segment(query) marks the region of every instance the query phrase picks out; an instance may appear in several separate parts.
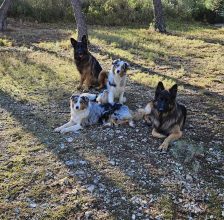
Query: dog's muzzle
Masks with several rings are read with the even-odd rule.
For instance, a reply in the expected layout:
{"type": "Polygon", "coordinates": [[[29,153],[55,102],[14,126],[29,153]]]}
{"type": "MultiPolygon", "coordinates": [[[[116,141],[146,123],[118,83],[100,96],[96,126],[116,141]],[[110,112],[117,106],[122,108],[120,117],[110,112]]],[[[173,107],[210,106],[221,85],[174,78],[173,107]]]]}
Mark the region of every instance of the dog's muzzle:
{"type": "Polygon", "coordinates": [[[165,110],[165,103],[161,102],[157,104],[157,110],[160,112],[164,112],[165,110]]]}

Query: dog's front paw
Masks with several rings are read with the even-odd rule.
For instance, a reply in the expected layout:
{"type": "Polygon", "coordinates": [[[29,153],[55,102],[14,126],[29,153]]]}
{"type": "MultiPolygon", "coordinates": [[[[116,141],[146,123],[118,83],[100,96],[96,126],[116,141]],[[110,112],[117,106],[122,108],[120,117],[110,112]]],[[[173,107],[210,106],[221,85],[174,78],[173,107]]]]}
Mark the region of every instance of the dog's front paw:
{"type": "Polygon", "coordinates": [[[54,132],[60,132],[61,131],[61,127],[58,127],[54,129],[54,132]]]}
{"type": "Polygon", "coordinates": [[[103,125],[103,127],[110,127],[114,124],[110,122],[105,122],[104,120],[103,125]]]}
{"type": "Polygon", "coordinates": [[[61,129],[60,132],[61,134],[65,134],[65,133],[69,132],[67,128],[63,128],[65,129],[61,129]]]}
{"type": "Polygon", "coordinates": [[[163,151],[167,151],[167,150],[169,146],[169,144],[165,142],[164,142],[160,145],[159,150],[163,151]]]}
{"type": "Polygon", "coordinates": [[[127,100],[127,98],[125,97],[123,97],[122,101],[124,104],[127,100]]]}

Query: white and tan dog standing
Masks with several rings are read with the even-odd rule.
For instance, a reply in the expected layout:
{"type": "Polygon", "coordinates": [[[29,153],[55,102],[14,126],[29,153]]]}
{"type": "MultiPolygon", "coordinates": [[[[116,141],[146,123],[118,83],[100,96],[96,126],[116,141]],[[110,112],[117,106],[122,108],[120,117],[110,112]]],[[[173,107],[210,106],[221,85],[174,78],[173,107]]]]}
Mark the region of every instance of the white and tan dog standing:
{"type": "Polygon", "coordinates": [[[101,86],[99,87],[102,88],[105,83],[108,91],[108,102],[112,104],[116,101],[113,101],[118,98],[120,104],[123,104],[126,100],[126,98],[124,96],[125,89],[127,77],[127,71],[130,65],[126,62],[119,59],[112,61],[112,67],[108,74],[106,71],[102,71],[99,76],[99,82],[101,86]],[[107,80],[104,79],[107,78],[107,80]]]}

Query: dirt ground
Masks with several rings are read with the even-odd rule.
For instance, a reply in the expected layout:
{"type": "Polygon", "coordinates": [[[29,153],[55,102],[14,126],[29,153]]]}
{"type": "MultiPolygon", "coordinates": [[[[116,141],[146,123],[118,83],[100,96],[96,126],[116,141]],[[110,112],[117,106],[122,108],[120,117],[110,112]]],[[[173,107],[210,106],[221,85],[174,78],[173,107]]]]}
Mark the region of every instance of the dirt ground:
{"type": "MultiPolygon", "coordinates": [[[[192,54],[169,57],[170,66],[161,54],[156,54],[152,69],[146,65],[143,54],[138,56],[139,60],[131,60],[132,51],[125,57],[131,46],[135,47],[138,52],[140,47],[135,45],[116,46],[117,50],[121,50],[120,55],[112,54],[113,44],[98,44],[96,31],[102,27],[91,27],[90,34],[95,37],[89,50],[104,64],[104,68],[109,68],[112,59],[122,56],[131,63],[131,67],[126,93],[128,106],[134,110],[145,105],[154,95],[154,85],[163,78],[169,87],[175,81],[180,85],[178,101],[184,104],[188,109],[187,121],[182,139],[174,142],[167,153],[161,153],[158,148],[162,141],[151,136],[151,127],[142,121],[137,122],[135,129],[127,126],[105,127],[98,125],[87,128],[78,133],[62,135],[53,132],[54,128],[66,122],[69,117],[69,109],[68,100],[78,83],[79,78],[72,59],[72,53],[68,39],[73,33],[72,26],[58,25],[23,24],[11,21],[10,30],[0,35],[2,42],[0,49],[0,142],[0,219],[7,219],[159,219],[224,219],[224,213],[224,144],[223,131],[224,117],[223,63],[212,67],[215,78],[209,86],[204,85],[196,86],[208,80],[194,70],[207,59],[202,55],[208,52],[211,57],[217,56],[217,50],[223,60],[224,30],[215,29],[213,34],[222,35],[221,40],[207,42],[200,39],[198,47],[190,45],[197,42],[198,35],[191,39],[186,39],[186,46],[198,52],[197,57],[192,57],[192,62],[185,63],[192,54]],[[184,68],[184,76],[174,75],[184,68]],[[147,85],[148,80],[154,84],[147,85]]],[[[177,31],[170,37],[174,40],[187,33],[177,31]]],[[[158,44],[163,44],[160,40],[164,37],[158,34],[158,44]]],[[[122,35],[124,29],[117,30],[122,35]]]]}

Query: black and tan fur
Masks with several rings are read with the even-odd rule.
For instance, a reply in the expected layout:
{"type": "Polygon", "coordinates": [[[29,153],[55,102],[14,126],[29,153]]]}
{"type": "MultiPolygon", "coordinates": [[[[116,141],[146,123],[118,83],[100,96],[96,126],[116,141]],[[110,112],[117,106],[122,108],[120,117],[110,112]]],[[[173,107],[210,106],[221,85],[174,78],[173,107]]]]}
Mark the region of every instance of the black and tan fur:
{"type": "Polygon", "coordinates": [[[98,78],[99,74],[102,70],[102,68],[99,63],[96,59],[88,50],[88,45],[86,36],[84,35],[81,42],[76,41],[75,39],[71,38],[71,43],[74,49],[74,58],[76,66],[80,74],[80,83],[78,87],[78,89],[82,89],[83,88],[83,84],[85,84],[85,89],[87,90],[91,87],[97,86],[98,84],[98,78]]]}
{"type": "Polygon", "coordinates": [[[185,123],[187,110],[186,110],[185,106],[181,105],[176,102],[177,88],[177,84],[173,85],[169,90],[165,90],[162,82],[159,82],[156,89],[155,96],[154,100],[147,104],[144,110],[140,110],[139,112],[143,112],[145,117],[149,118],[152,124],[153,128],[152,132],[152,136],[159,138],[165,138],[165,139],[158,149],[162,150],[166,150],[171,142],[180,138],[182,134],[183,127],[185,123]]]}

